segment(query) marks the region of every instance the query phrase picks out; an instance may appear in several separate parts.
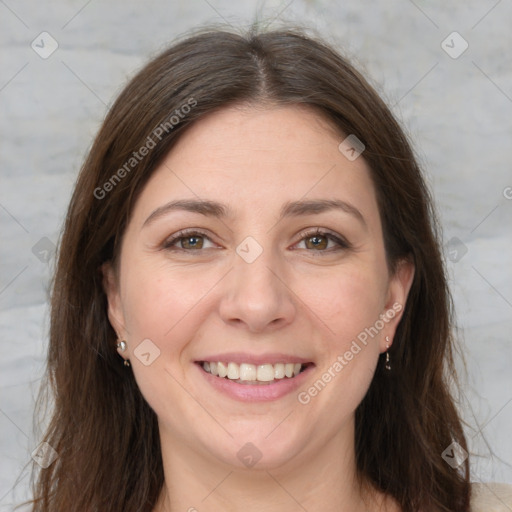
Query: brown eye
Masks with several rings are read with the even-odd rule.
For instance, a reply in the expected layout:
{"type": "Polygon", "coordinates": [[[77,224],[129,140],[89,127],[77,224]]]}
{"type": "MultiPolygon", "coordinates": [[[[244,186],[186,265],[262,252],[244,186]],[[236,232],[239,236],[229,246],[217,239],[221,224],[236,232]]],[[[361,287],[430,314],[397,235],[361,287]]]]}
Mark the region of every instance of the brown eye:
{"type": "Polygon", "coordinates": [[[322,250],[327,248],[328,244],[328,239],[326,236],[320,235],[315,235],[305,239],[306,247],[309,249],[322,250]]]}
{"type": "Polygon", "coordinates": [[[201,249],[203,248],[204,240],[202,236],[192,235],[194,236],[183,237],[180,239],[181,243],[181,247],[184,249],[201,249]]]}
{"type": "Polygon", "coordinates": [[[199,253],[203,250],[211,249],[215,245],[207,235],[199,231],[190,229],[192,230],[184,230],[177,233],[165,241],[162,246],[165,250],[172,251],[197,252],[199,253]]]}
{"type": "Polygon", "coordinates": [[[298,248],[303,249],[312,253],[321,253],[328,254],[351,249],[351,245],[343,236],[318,228],[317,228],[313,231],[309,231],[302,233],[302,237],[300,241],[297,245],[298,248]]]}

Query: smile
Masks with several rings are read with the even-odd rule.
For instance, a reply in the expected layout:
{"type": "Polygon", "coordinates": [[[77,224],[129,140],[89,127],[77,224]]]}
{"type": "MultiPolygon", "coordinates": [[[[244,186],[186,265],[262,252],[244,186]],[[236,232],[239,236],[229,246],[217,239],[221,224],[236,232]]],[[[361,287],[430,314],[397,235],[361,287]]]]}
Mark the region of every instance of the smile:
{"type": "Polygon", "coordinates": [[[214,376],[231,380],[239,384],[254,385],[261,385],[270,384],[277,380],[294,378],[307,368],[308,364],[294,363],[257,364],[229,362],[203,361],[200,365],[204,371],[214,376]]]}
{"type": "Polygon", "coordinates": [[[297,391],[314,373],[316,365],[312,360],[289,354],[279,353],[255,354],[230,352],[226,353],[211,354],[195,361],[194,367],[200,376],[199,382],[205,383],[208,389],[232,399],[246,403],[263,402],[278,400],[297,391]]]}

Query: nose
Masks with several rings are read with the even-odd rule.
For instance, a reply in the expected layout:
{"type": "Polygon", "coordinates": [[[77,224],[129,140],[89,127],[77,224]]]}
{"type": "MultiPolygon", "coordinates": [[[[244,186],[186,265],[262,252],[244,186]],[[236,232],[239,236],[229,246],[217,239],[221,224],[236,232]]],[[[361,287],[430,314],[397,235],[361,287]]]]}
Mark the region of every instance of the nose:
{"type": "Polygon", "coordinates": [[[220,305],[220,314],[224,322],[240,328],[244,328],[253,333],[279,329],[293,322],[296,314],[296,304],[292,290],[287,286],[285,275],[264,251],[254,262],[248,263],[241,258],[236,256],[233,270],[228,275],[224,283],[225,288],[220,305]]]}

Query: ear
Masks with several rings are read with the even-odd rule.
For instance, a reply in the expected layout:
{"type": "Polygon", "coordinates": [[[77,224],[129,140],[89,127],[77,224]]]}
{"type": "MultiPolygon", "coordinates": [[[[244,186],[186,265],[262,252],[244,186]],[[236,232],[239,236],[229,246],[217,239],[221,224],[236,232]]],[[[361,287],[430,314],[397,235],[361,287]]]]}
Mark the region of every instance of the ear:
{"type": "Polygon", "coordinates": [[[101,270],[103,278],[103,286],[108,302],[108,318],[119,339],[125,340],[127,332],[125,326],[125,322],[120,293],[118,278],[111,262],[107,262],[102,265],[101,270]]]}
{"type": "Polygon", "coordinates": [[[384,352],[388,349],[386,337],[389,337],[389,347],[391,345],[397,328],[404,312],[408,295],[413,281],[415,270],[414,263],[408,259],[403,259],[397,264],[396,271],[390,277],[388,288],[387,298],[383,314],[388,320],[385,324],[381,338],[381,351],[384,352]]]}

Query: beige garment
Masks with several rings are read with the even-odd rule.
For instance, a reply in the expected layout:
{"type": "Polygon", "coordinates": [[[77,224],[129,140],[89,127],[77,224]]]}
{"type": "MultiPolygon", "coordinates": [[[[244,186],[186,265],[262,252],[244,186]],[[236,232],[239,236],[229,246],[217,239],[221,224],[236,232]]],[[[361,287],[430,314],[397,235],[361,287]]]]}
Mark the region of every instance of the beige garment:
{"type": "Polygon", "coordinates": [[[512,485],[499,483],[472,483],[472,492],[473,494],[471,506],[471,512],[512,512],[512,485]]]}

